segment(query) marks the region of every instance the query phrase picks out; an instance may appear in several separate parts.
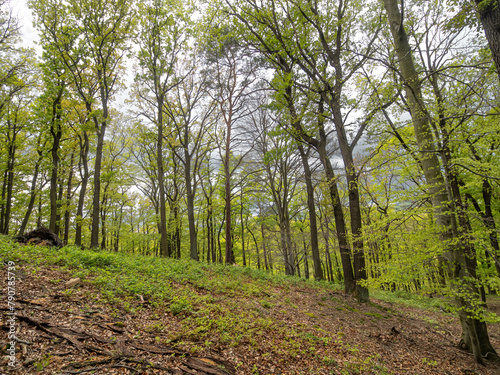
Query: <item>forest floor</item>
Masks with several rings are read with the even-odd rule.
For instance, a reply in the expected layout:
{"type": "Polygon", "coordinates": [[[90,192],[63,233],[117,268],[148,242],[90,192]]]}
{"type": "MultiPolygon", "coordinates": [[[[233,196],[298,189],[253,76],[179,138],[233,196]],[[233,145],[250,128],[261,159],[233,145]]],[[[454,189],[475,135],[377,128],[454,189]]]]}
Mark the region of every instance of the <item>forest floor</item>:
{"type": "MultiPolygon", "coordinates": [[[[500,374],[500,366],[489,363],[485,366],[476,363],[472,355],[458,348],[460,329],[456,316],[440,310],[445,304],[436,297],[423,310],[400,298],[392,301],[372,298],[370,303],[361,304],[326,283],[305,282],[297,278],[276,277],[241,267],[212,266],[200,263],[67,249],[58,250],[14,245],[2,239],[0,243],[0,283],[1,287],[0,374],[319,374],[500,374]],[[14,368],[10,366],[7,350],[10,306],[7,301],[8,261],[15,265],[15,326],[17,338],[14,368]]],[[[493,347],[500,349],[500,326],[488,326],[493,347]]],[[[500,297],[491,297],[489,308],[500,314],[500,297]]]]}

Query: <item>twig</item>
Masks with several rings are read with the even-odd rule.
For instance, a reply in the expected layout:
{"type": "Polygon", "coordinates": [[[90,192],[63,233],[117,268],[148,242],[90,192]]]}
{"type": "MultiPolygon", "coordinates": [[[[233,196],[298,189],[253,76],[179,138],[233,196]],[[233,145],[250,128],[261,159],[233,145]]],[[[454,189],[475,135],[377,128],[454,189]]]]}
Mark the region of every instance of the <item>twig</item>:
{"type": "Polygon", "coordinates": [[[71,371],[67,370],[62,373],[65,374],[70,374],[74,375],[75,374],[79,374],[96,370],[104,368],[102,367],[93,367],[91,368],[90,368],[78,371],[71,371]]]}
{"type": "Polygon", "coordinates": [[[120,364],[117,364],[110,367],[115,368],[121,367],[131,370],[135,372],[138,372],[138,370],[130,366],[128,366],[120,364]]]}

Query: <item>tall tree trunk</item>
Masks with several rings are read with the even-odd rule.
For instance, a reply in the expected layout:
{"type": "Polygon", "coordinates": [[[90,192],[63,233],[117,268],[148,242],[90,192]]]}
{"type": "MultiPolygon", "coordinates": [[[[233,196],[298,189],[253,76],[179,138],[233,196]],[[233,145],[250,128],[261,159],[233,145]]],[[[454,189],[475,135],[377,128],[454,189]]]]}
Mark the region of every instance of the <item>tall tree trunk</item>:
{"type": "Polygon", "coordinates": [[[88,158],[89,148],[89,141],[87,131],[83,131],[83,140],[80,136],[80,172],[81,182],[80,191],[76,215],[75,246],[82,246],[82,234],[83,216],[83,212],[87,187],[89,178],[88,158]],[[82,171],[82,166],[83,168],[83,174],[82,171]]]}
{"type": "Polygon", "coordinates": [[[262,224],[260,225],[262,240],[263,253],[265,268],[267,272],[269,269],[268,261],[267,256],[267,252],[266,239],[265,235],[264,224],[262,224]]]}
{"type": "Polygon", "coordinates": [[[101,214],[100,212],[101,218],[101,243],[100,247],[102,250],[106,250],[107,234],[107,211],[106,207],[107,199],[106,193],[105,192],[102,200],[101,203],[101,214]]]}
{"type": "Polygon", "coordinates": [[[165,257],[169,257],[172,255],[171,248],[168,244],[166,209],[166,200],[164,178],[163,148],[163,106],[164,98],[161,94],[157,96],[157,160],[158,178],[159,200],[159,208],[160,220],[159,224],[160,242],[160,256],[165,257]]]}
{"type": "Polygon", "coordinates": [[[58,236],[59,236],[60,238],[62,229],[61,226],[61,204],[63,200],[64,190],[64,180],[62,171],[60,171],[58,178],[58,191],[57,198],[58,206],[56,218],[56,225],[54,233],[58,236]]]}
{"type": "Polygon", "coordinates": [[[91,232],[91,237],[90,248],[99,248],[100,203],[101,185],[101,174],[104,143],[106,129],[109,118],[108,107],[109,93],[103,81],[107,78],[103,76],[104,72],[98,68],[97,73],[100,85],[100,95],[102,107],[102,117],[100,120],[96,117],[94,117],[95,128],[97,135],[97,143],[95,159],[94,174],[93,184],[94,188],[93,193],[92,219],[91,232]]]}
{"type": "Polygon", "coordinates": [[[493,251],[492,256],[494,260],[495,267],[497,271],[498,276],[500,277],[500,251],[497,230],[495,220],[493,215],[491,202],[493,191],[492,187],[489,182],[489,181],[485,179],[482,185],[482,193],[483,199],[485,206],[484,216],[482,216],[483,222],[486,227],[489,231],[489,237],[491,246],[493,251]]]}
{"type": "Polygon", "coordinates": [[[230,157],[231,153],[230,148],[231,127],[229,122],[227,127],[226,142],[226,146],[224,161],[225,190],[225,238],[226,242],[225,249],[225,264],[231,264],[235,263],[235,259],[233,250],[232,237],[232,231],[231,224],[232,226],[231,199],[231,184],[230,180],[231,176],[230,171],[230,157]]]}
{"type": "Polygon", "coordinates": [[[480,20],[482,25],[491,50],[492,56],[496,66],[497,73],[500,80],[500,5],[497,0],[475,0],[479,15],[480,20]]]}
{"type": "MultiPolygon", "coordinates": [[[[121,230],[123,219],[123,208],[124,204],[122,199],[122,204],[120,205],[120,209],[118,218],[118,222],[114,247],[114,251],[117,252],[119,251],[120,241],[121,230]]],[[[122,192],[122,198],[124,194],[122,192]]]]}
{"type": "Polygon", "coordinates": [[[243,265],[245,268],[247,264],[246,260],[245,245],[245,224],[243,218],[243,207],[244,209],[243,202],[243,187],[241,188],[240,197],[240,215],[241,233],[242,249],[243,265]]]}
{"type": "Polygon", "coordinates": [[[294,267],[293,256],[291,246],[291,242],[289,238],[288,227],[285,216],[282,212],[279,216],[280,237],[281,249],[283,255],[283,259],[285,264],[285,275],[294,275],[295,273],[294,267]]]}
{"type": "Polygon", "coordinates": [[[323,276],[319,251],[317,220],[315,208],[314,195],[314,188],[312,182],[312,175],[309,164],[308,157],[308,153],[306,153],[303,146],[299,143],[298,147],[301,157],[304,170],[304,174],[306,185],[309,220],[311,243],[311,248],[314,267],[314,276],[316,280],[322,280],[323,276]]]}
{"type": "Polygon", "coordinates": [[[13,190],[14,182],[14,171],[16,159],[16,150],[17,152],[16,140],[18,131],[14,123],[13,128],[11,128],[12,125],[10,119],[8,117],[8,129],[13,129],[12,137],[8,145],[7,167],[4,179],[4,183],[2,189],[2,200],[5,202],[3,206],[3,214],[2,219],[3,223],[3,227],[0,228],[0,232],[5,235],[8,235],[9,231],[12,203],[13,190]]]}
{"type": "Polygon", "coordinates": [[[191,259],[199,261],[198,252],[197,237],[196,228],[194,208],[194,203],[195,193],[192,185],[191,176],[191,157],[187,149],[185,149],[185,172],[186,194],[188,217],[189,234],[190,242],[190,255],[191,259]]]}
{"type": "MultiPolygon", "coordinates": [[[[466,194],[466,198],[471,201],[476,211],[481,217],[484,226],[488,229],[489,235],[490,244],[493,251],[489,254],[493,259],[497,273],[500,278],[500,252],[498,239],[496,225],[491,209],[491,195],[492,193],[491,186],[487,180],[484,180],[482,192],[483,196],[483,200],[487,206],[486,202],[489,202],[488,209],[485,207],[484,212],[481,208],[478,201],[469,193],[466,194]]],[[[488,258],[488,251],[486,254],[488,258]]]]}
{"type": "Polygon", "coordinates": [[[314,147],[318,153],[321,162],[324,168],[327,181],[328,189],[333,208],[333,212],[335,220],[335,225],[340,249],[341,259],[344,276],[344,289],[346,294],[353,294],[356,290],[356,286],[351,258],[351,250],[347,238],[347,231],[344,216],[337,185],[337,179],[326,149],[327,137],[324,129],[323,106],[321,98],[318,109],[318,124],[320,139],[318,140],[311,137],[306,134],[303,129],[293,101],[292,88],[290,84],[286,89],[286,98],[292,121],[291,125],[300,137],[307,143],[314,147]]]}
{"type": "MultiPolygon", "coordinates": [[[[256,237],[250,227],[249,228],[247,224],[247,229],[253,239],[256,250],[257,263],[257,267],[260,271],[261,266],[259,248],[258,243],[256,237]]],[[[251,260],[250,256],[249,259],[249,265],[251,261],[251,260]]]]}
{"type": "Polygon", "coordinates": [[[211,259],[212,250],[211,243],[212,232],[211,223],[211,215],[212,215],[210,206],[207,206],[207,213],[205,219],[206,232],[207,250],[206,259],[207,263],[210,263],[211,259]]]}
{"type": "Polygon", "coordinates": [[[456,236],[453,229],[452,208],[449,203],[444,180],[435,148],[430,124],[430,120],[422,98],[420,79],[413,63],[412,52],[403,23],[403,16],[397,0],[383,0],[387,12],[389,24],[399,61],[400,71],[404,80],[407,100],[410,109],[415,133],[420,154],[420,160],[429,189],[434,210],[436,223],[441,229],[441,239],[447,248],[446,253],[449,271],[458,287],[466,290],[469,295],[465,297],[457,291],[456,300],[462,327],[462,342],[474,355],[478,362],[484,363],[483,356],[487,354],[497,357],[496,353],[489,342],[489,338],[486,332],[481,332],[478,328],[475,321],[467,311],[471,308],[471,302],[467,300],[479,295],[477,288],[464,280],[470,275],[466,264],[464,250],[457,244],[453,243],[456,236]],[[483,352],[484,347],[491,348],[488,352],[483,352]]]}
{"type": "Polygon", "coordinates": [[[44,157],[42,149],[44,147],[40,147],[40,141],[41,135],[38,140],[38,146],[37,148],[38,158],[35,164],[34,172],[31,183],[30,190],[30,197],[27,209],[24,216],[23,220],[19,229],[18,234],[21,235],[25,232],[27,226],[32,212],[33,210],[37,194],[37,190],[36,187],[39,173],[40,165],[44,157]]]}
{"type": "Polygon", "coordinates": [[[42,226],[42,194],[39,194],[38,207],[37,218],[37,222],[36,227],[38,228],[42,226]]]}
{"type": "Polygon", "coordinates": [[[68,179],[66,191],[66,207],[64,215],[64,233],[63,240],[64,244],[67,244],[69,240],[70,213],[70,208],[72,196],[72,190],[74,167],[74,152],[72,152],[70,162],[70,166],[68,179]]]}
{"type": "Polygon", "coordinates": [[[53,99],[52,108],[50,131],[53,141],[51,150],[52,162],[52,167],[50,183],[50,216],[49,229],[53,232],[57,234],[57,218],[59,206],[57,196],[59,161],[59,151],[62,134],[61,118],[62,102],[62,96],[64,89],[64,83],[63,81],[58,91],[57,96],[53,99]]]}
{"type": "Polygon", "coordinates": [[[4,227],[5,215],[6,205],[5,207],[6,198],[7,186],[8,168],[6,168],[3,174],[2,185],[1,197],[0,202],[0,233],[4,234],[4,227]]]}
{"type": "MultiPolygon", "coordinates": [[[[333,115],[338,140],[344,164],[347,181],[349,206],[352,236],[353,256],[353,264],[355,284],[355,292],[359,302],[369,302],[369,292],[366,286],[362,285],[361,282],[367,279],[362,232],[362,218],[360,202],[358,177],[355,166],[351,148],[349,144],[343,122],[343,118],[340,107],[340,95],[341,89],[338,88],[334,99],[330,99],[325,92],[323,99],[327,100],[333,115]]],[[[320,101],[320,109],[319,116],[322,117],[322,106],[320,101]]],[[[340,67],[340,57],[337,63],[340,67]]]]}

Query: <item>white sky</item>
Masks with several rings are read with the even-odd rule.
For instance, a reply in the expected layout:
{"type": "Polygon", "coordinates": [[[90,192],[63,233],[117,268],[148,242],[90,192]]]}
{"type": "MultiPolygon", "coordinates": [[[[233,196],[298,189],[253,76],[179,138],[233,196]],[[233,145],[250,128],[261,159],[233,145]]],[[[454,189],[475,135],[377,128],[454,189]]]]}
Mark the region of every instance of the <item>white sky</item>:
{"type": "Polygon", "coordinates": [[[41,53],[41,48],[35,44],[39,40],[37,31],[33,25],[33,18],[32,14],[30,10],[26,4],[26,0],[10,0],[10,5],[13,11],[13,15],[18,18],[19,23],[21,27],[22,39],[22,43],[23,47],[35,47],[38,53],[41,53]]]}

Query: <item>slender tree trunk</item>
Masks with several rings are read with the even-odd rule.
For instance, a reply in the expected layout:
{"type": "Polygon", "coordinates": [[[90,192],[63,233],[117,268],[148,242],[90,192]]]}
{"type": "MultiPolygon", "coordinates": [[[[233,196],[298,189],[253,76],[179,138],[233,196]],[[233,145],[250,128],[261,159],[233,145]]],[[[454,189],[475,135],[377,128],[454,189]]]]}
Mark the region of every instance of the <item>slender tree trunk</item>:
{"type": "Polygon", "coordinates": [[[222,255],[221,236],[221,233],[225,223],[225,220],[222,220],[221,224],[219,226],[217,234],[218,253],[218,263],[222,263],[221,264],[224,262],[224,259],[222,255]]]}
{"type": "MultiPolygon", "coordinates": [[[[488,229],[489,235],[490,244],[493,251],[490,255],[493,259],[497,273],[500,278],[500,252],[498,239],[496,225],[491,209],[491,195],[492,191],[490,190],[491,186],[485,191],[485,184],[490,185],[486,179],[483,183],[483,200],[485,203],[489,201],[490,205],[488,211],[485,207],[485,211],[483,212],[477,200],[470,194],[466,193],[466,198],[471,201],[476,211],[481,217],[484,226],[488,229]]],[[[488,252],[486,252],[486,256],[488,257],[488,252]]]]}
{"type": "Polygon", "coordinates": [[[301,157],[304,170],[305,179],[306,185],[308,210],[311,241],[311,248],[314,267],[314,276],[316,280],[322,280],[323,276],[319,251],[318,230],[317,225],[317,221],[314,198],[314,188],[312,182],[312,175],[309,164],[308,155],[301,144],[299,143],[298,147],[301,157]]]}
{"type": "Polygon", "coordinates": [[[318,111],[318,124],[320,139],[316,140],[306,134],[302,128],[293,100],[292,87],[288,86],[286,90],[286,95],[288,106],[292,119],[292,126],[301,138],[306,142],[315,148],[319,155],[322,164],[324,168],[329,192],[332,203],[341,257],[342,266],[344,275],[344,289],[346,294],[353,294],[356,290],[356,286],[351,258],[351,250],[347,238],[347,231],[344,216],[337,185],[337,179],[326,149],[327,138],[324,128],[323,108],[322,99],[319,104],[318,111]]]}
{"type": "Polygon", "coordinates": [[[100,213],[100,196],[101,182],[100,180],[102,164],[102,156],[104,144],[104,134],[105,126],[101,126],[101,128],[97,132],[97,146],[96,151],[94,172],[93,187],[94,187],[93,196],[92,217],[90,247],[93,248],[99,248],[99,235],[100,213]]]}
{"type": "Polygon", "coordinates": [[[332,282],[334,281],[332,262],[331,260],[330,245],[329,241],[330,239],[330,231],[328,218],[325,215],[323,225],[323,234],[325,242],[326,267],[327,270],[328,280],[332,282]]]}
{"type": "Polygon", "coordinates": [[[260,228],[261,228],[262,243],[263,251],[263,255],[266,272],[267,270],[268,272],[269,268],[267,256],[267,252],[266,239],[265,235],[264,224],[261,224],[260,228]]]}
{"type": "Polygon", "coordinates": [[[285,210],[284,214],[285,220],[284,224],[285,228],[285,235],[289,268],[290,266],[291,275],[295,275],[296,271],[296,263],[294,253],[294,245],[295,245],[292,241],[290,221],[290,216],[289,211],[288,202],[285,202],[285,210]]]}
{"type": "Polygon", "coordinates": [[[230,147],[231,127],[229,124],[227,128],[226,141],[226,148],[224,160],[225,191],[225,237],[226,242],[225,249],[225,264],[231,264],[235,263],[235,259],[233,250],[231,220],[232,220],[231,205],[231,188],[230,177],[231,179],[230,170],[230,147]]]}
{"type": "Polygon", "coordinates": [[[88,158],[89,148],[89,143],[88,134],[85,132],[83,132],[83,139],[80,139],[80,166],[81,184],[76,216],[75,245],[80,247],[82,244],[82,234],[83,216],[83,212],[87,187],[89,178],[88,158]],[[83,166],[83,173],[82,175],[81,168],[83,166]]]}
{"type": "MultiPolygon", "coordinates": [[[[305,234],[302,228],[300,230],[303,238],[302,239],[304,262],[304,273],[305,279],[309,279],[310,277],[309,271],[308,254],[308,248],[305,237],[305,234]]],[[[321,263],[319,259],[319,265],[321,268],[321,263]]]]}
{"type": "Polygon", "coordinates": [[[294,271],[293,258],[292,251],[290,247],[290,242],[288,237],[287,224],[284,218],[283,219],[284,214],[282,213],[279,218],[280,236],[281,250],[283,255],[283,259],[285,264],[285,275],[294,275],[294,271]]]}
{"type": "Polygon", "coordinates": [[[159,208],[160,220],[159,224],[160,242],[160,256],[165,257],[169,257],[172,255],[171,248],[168,244],[166,209],[166,200],[164,178],[163,148],[163,107],[164,99],[163,95],[157,95],[157,161],[158,177],[159,199],[159,208]]]}
{"type": "MultiPolygon", "coordinates": [[[[120,206],[117,229],[116,234],[115,242],[114,247],[114,251],[117,252],[119,251],[120,241],[121,230],[123,219],[123,202],[120,206]]],[[[122,195],[123,197],[123,192],[122,195]]]]}
{"type": "Polygon", "coordinates": [[[59,151],[62,134],[61,118],[62,102],[62,96],[64,89],[64,81],[62,83],[56,97],[52,104],[52,111],[50,132],[53,140],[51,151],[52,161],[52,169],[50,183],[50,216],[49,229],[53,232],[57,234],[57,218],[59,206],[57,196],[59,161],[59,151]]]}
{"type": "Polygon", "coordinates": [[[102,250],[106,250],[107,234],[107,210],[105,206],[106,206],[107,200],[106,194],[105,192],[101,203],[101,214],[100,212],[101,218],[101,229],[100,227],[101,233],[101,243],[100,247],[102,250]]]}
{"type": "Polygon", "coordinates": [[[188,221],[190,244],[190,255],[191,259],[198,261],[197,238],[195,218],[194,207],[194,201],[195,195],[191,179],[191,157],[189,154],[187,149],[185,149],[185,166],[186,194],[188,217],[188,221]]]}
{"type": "Polygon", "coordinates": [[[90,248],[99,248],[100,205],[101,183],[100,179],[101,175],[103,151],[106,128],[109,120],[108,105],[108,95],[109,95],[103,81],[108,77],[103,77],[104,72],[98,68],[97,74],[100,84],[100,93],[102,108],[102,118],[99,125],[99,120],[94,116],[95,127],[97,134],[97,143],[95,159],[94,174],[94,183],[92,215],[91,238],[90,248]]]}
{"type": "Polygon", "coordinates": [[[244,209],[243,202],[243,187],[241,188],[240,197],[240,215],[241,233],[242,249],[243,265],[245,268],[247,264],[246,260],[245,247],[245,226],[243,218],[243,207],[244,209]]]}
{"type": "Polygon", "coordinates": [[[210,263],[211,259],[213,255],[212,240],[212,234],[213,234],[211,222],[212,214],[212,210],[210,196],[209,198],[206,194],[205,197],[207,200],[207,212],[206,216],[205,223],[207,230],[207,263],[210,263]]]}
{"type": "Polygon", "coordinates": [[[482,193],[483,199],[485,206],[484,215],[482,216],[483,222],[489,232],[490,245],[491,245],[493,251],[492,256],[494,260],[495,267],[498,275],[500,278],[500,263],[499,259],[500,255],[500,251],[498,238],[495,220],[493,214],[491,202],[492,199],[493,189],[489,182],[485,178],[482,185],[482,193]]]}
{"type": "MultiPolygon", "coordinates": [[[[247,226],[247,229],[250,234],[251,235],[255,245],[256,251],[257,263],[257,267],[260,271],[261,266],[259,248],[258,243],[256,237],[250,228],[250,227],[247,226]]],[[[249,258],[249,264],[250,262],[250,256],[249,258]]]]}
{"type": "Polygon", "coordinates": [[[40,138],[38,141],[39,143],[37,148],[38,158],[35,164],[34,172],[31,183],[30,190],[30,198],[27,209],[24,216],[23,220],[19,229],[18,234],[21,235],[25,232],[27,226],[32,212],[33,210],[37,194],[37,188],[36,188],[39,172],[40,165],[43,159],[43,152],[40,148],[40,138]]]}
{"type": "MultiPolygon", "coordinates": [[[[16,125],[14,125],[12,138],[8,146],[7,170],[6,170],[3,188],[2,191],[2,200],[6,199],[5,200],[3,215],[3,228],[0,228],[3,235],[8,235],[9,231],[12,203],[13,190],[14,182],[14,171],[16,159],[16,153],[17,149],[16,144],[17,132],[16,125]]],[[[8,129],[11,129],[12,124],[9,118],[8,121],[8,129]]]]}
{"type": "MultiPolygon", "coordinates": [[[[338,140],[344,164],[347,179],[349,206],[351,226],[353,251],[353,264],[355,284],[355,292],[359,302],[369,302],[369,293],[366,286],[361,285],[361,282],[367,279],[363,240],[362,237],[362,218],[360,202],[358,178],[351,149],[348,141],[343,122],[343,118],[340,107],[340,93],[341,89],[339,88],[335,96],[335,100],[330,100],[325,93],[324,99],[327,100],[332,111],[338,140]]],[[[320,102],[320,117],[323,112],[320,102]]]]}
{"type": "Polygon", "coordinates": [[[68,180],[66,190],[66,207],[64,215],[64,233],[63,240],[64,244],[67,244],[69,240],[70,213],[70,208],[72,196],[72,190],[74,167],[74,152],[72,152],[70,162],[70,166],[68,180]]]}
{"type": "Polygon", "coordinates": [[[6,203],[7,182],[8,173],[8,169],[7,167],[3,174],[2,184],[2,188],[0,204],[0,233],[4,234],[5,211],[6,210],[5,201],[6,203]]]}
{"type": "Polygon", "coordinates": [[[63,173],[59,173],[58,182],[58,188],[57,201],[58,203],[57,208],[56,221],[56,225],[54,233],[58,236],[59,236],[60,238],[62,229],[61,226],[61,202],[63,201],[64,189],[64,184],[63,173]]]}

